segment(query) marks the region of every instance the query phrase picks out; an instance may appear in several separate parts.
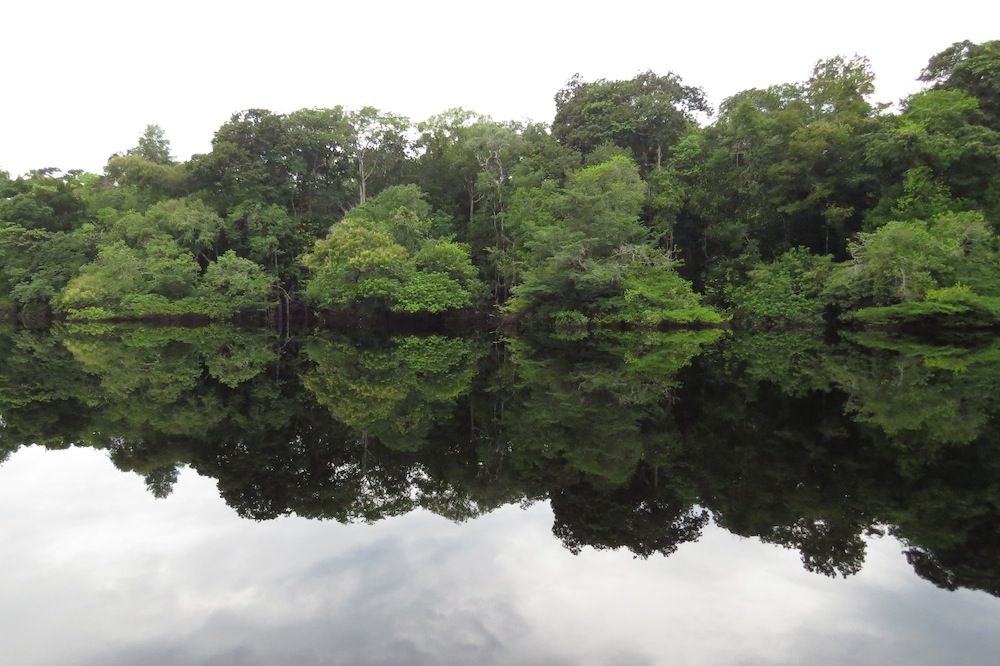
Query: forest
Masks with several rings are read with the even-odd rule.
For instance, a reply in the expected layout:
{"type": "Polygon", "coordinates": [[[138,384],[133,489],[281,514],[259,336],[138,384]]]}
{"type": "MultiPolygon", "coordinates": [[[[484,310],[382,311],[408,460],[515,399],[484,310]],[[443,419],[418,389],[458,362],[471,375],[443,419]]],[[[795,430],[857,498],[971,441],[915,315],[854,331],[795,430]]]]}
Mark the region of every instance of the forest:
{"type": "Polygon", "coordinates": [[[177,162],[162,128],[150,124],[132,149],[110,156],[102,173],[43,168],[18,176],[0,171],[0,318],[25,322],[123,320],[227,320],[295,312],[387,313],[424,317],[467,311],[567,332],[717,325],[729,321],[768,329],[843,323],[851,326],[992,327],[1000,324],[1000,41],[956,43],[931,57],[919,76],[922,88],[895,106],[876,102],[871,63],[859,56],[819,61],[804,81],[739,92],[712,109],[703,90],[670,73],[644,72],[628,80],[585,80],[575,75],[555,96],[556,113],[550,124],[505,122],[457,108],[418,122],[377,108],[308,108],[285,114],[256,108],[238,112],[215,133],[210,152],[177,162]]]}

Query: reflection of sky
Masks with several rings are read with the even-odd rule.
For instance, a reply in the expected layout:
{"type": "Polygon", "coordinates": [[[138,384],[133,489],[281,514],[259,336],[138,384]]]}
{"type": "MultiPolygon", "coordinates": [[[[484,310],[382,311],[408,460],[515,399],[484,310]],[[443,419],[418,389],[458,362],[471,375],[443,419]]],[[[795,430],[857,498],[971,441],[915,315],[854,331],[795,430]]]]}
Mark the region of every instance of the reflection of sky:
{"type": "Polygon", "coordinates": [[[865,571],[845,581],[804,572],[796,553],[708,528],[698,543],[682,545],[673,557],[638,560],[625,551],[569,553],[551,534],[552,514],[546,505],[506,508],[460,526],[422,511],[367,527],[288,518],[262,523],[241,520],[218,498],[213,482],[186,469],[169,499],[155,500],[138,476],[116,471],[103,453],[82,449],[50,452],[22,448],[0,467],[0,628],[4,664],[393,664],[928,663],[993,664],[1000,651],[1000,601],[982,593],[941,591],[914,575],[891,538],[870,542],[865,571]]]}

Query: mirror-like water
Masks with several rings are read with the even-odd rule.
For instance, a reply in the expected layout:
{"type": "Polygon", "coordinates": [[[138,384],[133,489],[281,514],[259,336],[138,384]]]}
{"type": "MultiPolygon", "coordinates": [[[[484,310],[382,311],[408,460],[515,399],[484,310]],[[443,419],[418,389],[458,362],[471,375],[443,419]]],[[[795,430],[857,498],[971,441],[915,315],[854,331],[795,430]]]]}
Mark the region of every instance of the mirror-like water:
{"type": "Polygon", "coordinates": [[[361,341],[322,332],[279,339],[263,331],[99,326],[7,331],[0,339],[0,529],[4,535],[0,614],[7,663],[67,664],[446,663],[992,663],[1000,648],[1000,345],[989,339],[933,344],[871,336],[825,341],[809,333],[753,335],[706,331],[627,335],[595,341],[541,341],[406,335],[361,341]]]}

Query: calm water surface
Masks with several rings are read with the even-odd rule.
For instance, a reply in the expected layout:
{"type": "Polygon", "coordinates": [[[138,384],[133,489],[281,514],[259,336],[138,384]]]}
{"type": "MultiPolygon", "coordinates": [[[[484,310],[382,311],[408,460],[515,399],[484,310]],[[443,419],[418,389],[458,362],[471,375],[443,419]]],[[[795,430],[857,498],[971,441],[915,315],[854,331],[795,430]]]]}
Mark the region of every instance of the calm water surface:
{"type": "Polygon", "coordinates": [[[375,340],[307,332],[281,340],[266,332],[220,328],[62,327],[47,331],[0,331],[0,599],[3,664],[489,664],[844,663],[994,664],[1000,651],[1000,345],[983,338],[931,343],[874,336],[758,335],[692,332],[567,341],[404,335],[375,340]]]}

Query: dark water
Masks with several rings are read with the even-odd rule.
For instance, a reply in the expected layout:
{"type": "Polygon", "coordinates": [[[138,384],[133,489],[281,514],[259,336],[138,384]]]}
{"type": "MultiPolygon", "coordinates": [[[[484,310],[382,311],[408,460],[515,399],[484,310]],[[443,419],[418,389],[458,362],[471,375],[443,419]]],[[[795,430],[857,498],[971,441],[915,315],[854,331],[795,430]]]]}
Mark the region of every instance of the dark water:
{"type": "Polygon", "coordinates": [[[233,664],[478,663],[487,664],[844,663],[995,664],[1000,646],[1000,342],[988,338],[931,343],[869,335],[825,341],[814,334],[660,333],[584,341],[405,336],[352,338],[304,332],[283,340],[268,332],[215,328],[66,327],[44,332],[19,330],[0,333],[0,633],[2,664],[233,664]]]}

